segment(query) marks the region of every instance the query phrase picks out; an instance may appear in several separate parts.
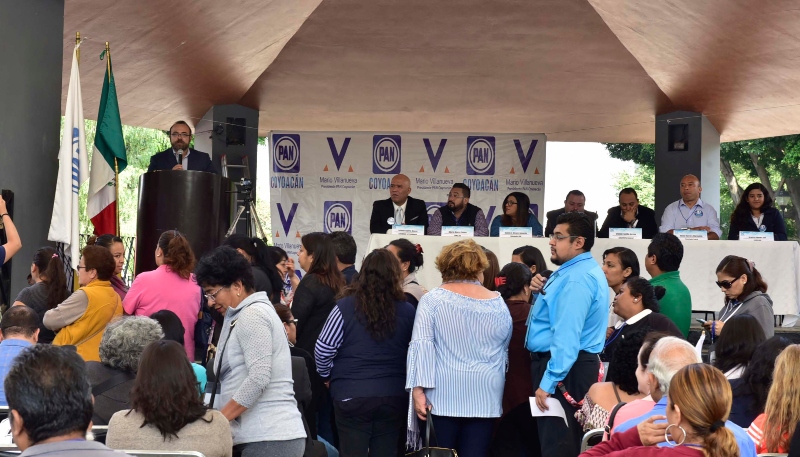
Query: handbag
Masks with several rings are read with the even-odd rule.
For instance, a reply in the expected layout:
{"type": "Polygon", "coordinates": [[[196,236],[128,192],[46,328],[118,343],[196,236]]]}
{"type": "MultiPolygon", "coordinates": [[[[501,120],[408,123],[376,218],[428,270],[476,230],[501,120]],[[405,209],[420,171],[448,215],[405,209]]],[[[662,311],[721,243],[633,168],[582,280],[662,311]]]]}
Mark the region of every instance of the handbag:
{"type": "Polygon", "coordinates": [[[430,438],[432,434],[435,440],[435,432],[432,421],[432,417],[429,408],[426,413],[426,428],[424,446],[420,449],[406,454],[406,457],[458,457],[457,451],[453,449],[434,447],[430,447],[430,438]]]}

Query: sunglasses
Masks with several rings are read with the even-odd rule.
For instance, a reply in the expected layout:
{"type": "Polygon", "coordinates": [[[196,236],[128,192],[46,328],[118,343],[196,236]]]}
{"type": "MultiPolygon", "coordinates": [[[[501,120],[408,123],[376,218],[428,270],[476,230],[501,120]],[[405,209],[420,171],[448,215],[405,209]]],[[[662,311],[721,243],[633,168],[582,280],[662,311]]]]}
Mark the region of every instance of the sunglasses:
{"type": "Polygon", "coordinates": [[[739,280],[741,278],[738,278],[732,281],[725,280],[721,281],[716,281],[715,284],[719,287],[725,289],[729,289],[732,287],[733,283],[739,280]]]}

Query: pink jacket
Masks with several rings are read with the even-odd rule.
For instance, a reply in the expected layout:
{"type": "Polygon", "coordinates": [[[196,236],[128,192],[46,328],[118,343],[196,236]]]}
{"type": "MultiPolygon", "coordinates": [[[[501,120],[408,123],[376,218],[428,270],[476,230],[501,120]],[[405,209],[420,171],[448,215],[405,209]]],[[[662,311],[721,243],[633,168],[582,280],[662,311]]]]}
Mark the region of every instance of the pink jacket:
{"type": "Polygon", "coordinates": [[[195,361],[194,329],[199,316],[202,290],[196,282],[194,275],[188,280],[182,278],[163,264],[155,270],[138,274],[125,297],[123,304],[124,312],[129,315],[148,316],[160,310],[170,310],[178,316],[184,327],[184,344],[187,355],[191,362],[195,361]]]}

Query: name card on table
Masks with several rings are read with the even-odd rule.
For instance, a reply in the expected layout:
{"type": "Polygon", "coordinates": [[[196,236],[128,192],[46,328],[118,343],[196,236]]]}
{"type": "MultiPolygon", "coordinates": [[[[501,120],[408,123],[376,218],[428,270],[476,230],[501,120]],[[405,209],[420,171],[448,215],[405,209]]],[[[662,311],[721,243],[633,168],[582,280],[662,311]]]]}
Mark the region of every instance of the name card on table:
{"type": "Polygon", "coordinates": [[[442,226],[441,231],[441,236],[467,237],[474,237],[474,226],[442,226]]]}
{"type": "Polygon", "coordinates": [[[743,241],[774,241],[774,232],[762,232],[744,231],[740,231],[739,235],[739,239],[743,241]]]}
{"type": "Polygon", "coordinates": [[[499,227],[499,237],[504,238],[515,238],[532,237],[532,227],[499,227]]]}
{"type": "Polygon", "coordinates": [[[674,235],[678,237],[682,241],[707,240],[707,231],[703,230],[674,230],[674,235]]]}
{"type": "Polygon", "coordinates": [[[423,225],[394,225],[391,230],[391,235],[401,235],[405,236],[410,235],[425,235],[425,229],[423,225]]]}
{"type": "Polygon", "coordinates": [[[609,239],[643,239],[642,228],[609,228],[609,239]]]}

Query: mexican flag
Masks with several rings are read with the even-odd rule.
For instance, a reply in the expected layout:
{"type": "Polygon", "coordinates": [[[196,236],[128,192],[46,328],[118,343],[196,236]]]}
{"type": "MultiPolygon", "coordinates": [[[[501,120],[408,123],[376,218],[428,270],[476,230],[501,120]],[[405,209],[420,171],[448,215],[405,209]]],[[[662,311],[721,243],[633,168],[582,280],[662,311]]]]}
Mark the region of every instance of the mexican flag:
{"type": "Polygon", "coordinates": [[[110,54],[104,51],[99,58],[107,57],[107,63],[97,121],[97,127],[91,164],[87,209],[88,214],[94,226],[94,235],[113,234],[118,234],[116,192],[115,159],[118,171],[121,173],[127,165],[126,151],[123,136],[118,103],[112,70],[110,54]]]}

